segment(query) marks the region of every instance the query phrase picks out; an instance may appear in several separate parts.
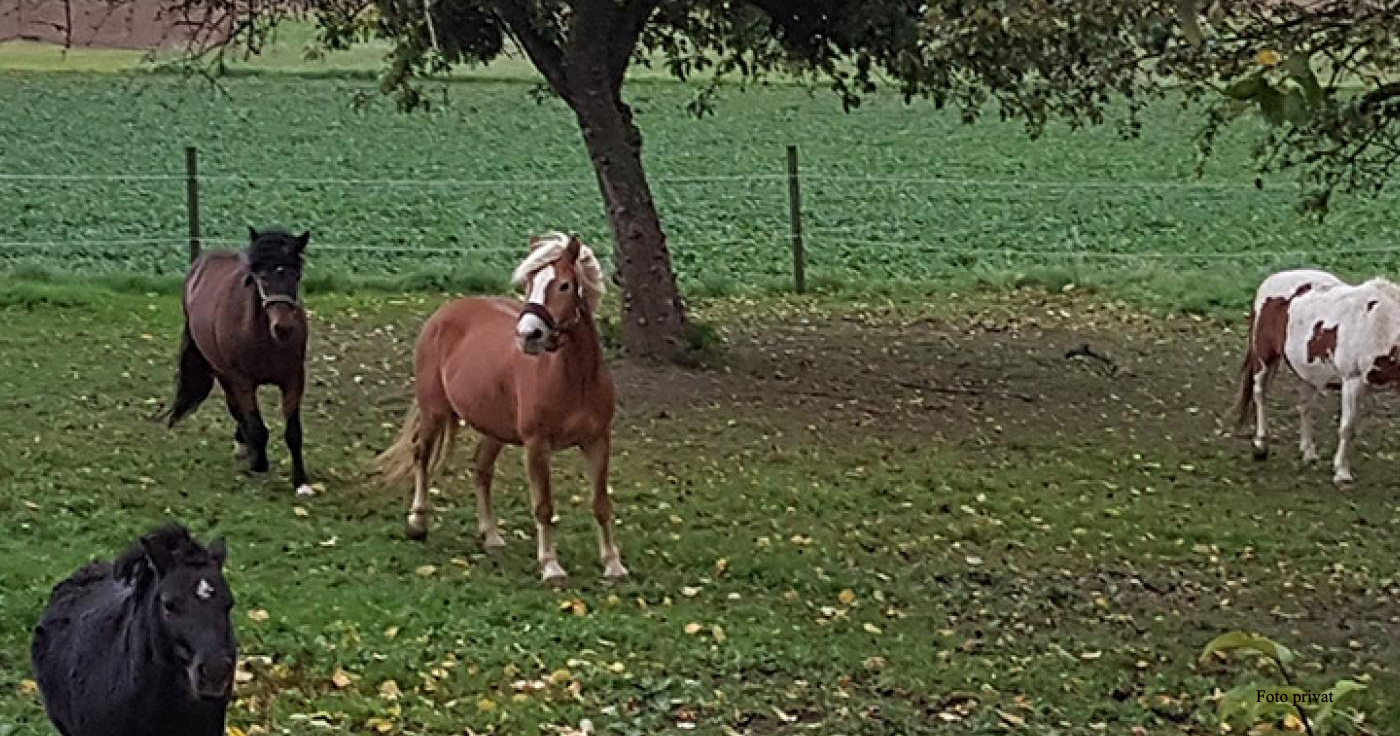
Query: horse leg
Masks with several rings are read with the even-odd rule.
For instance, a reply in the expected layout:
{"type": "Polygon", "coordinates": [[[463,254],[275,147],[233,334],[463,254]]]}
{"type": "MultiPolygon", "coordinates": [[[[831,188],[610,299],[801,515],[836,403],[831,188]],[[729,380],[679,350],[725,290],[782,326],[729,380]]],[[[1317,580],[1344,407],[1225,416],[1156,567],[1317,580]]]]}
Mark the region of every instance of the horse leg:
{"type": "Polygon", "coordinates": [[[1348,459],[1349,446],[1361,408],[1361,404],[1365,391],[1364,379],[1357,377],[1344,379],[1342,387],[1342,397],[1338,447],[1334,459],[1334,484],[1350,483],[1353,479],[1348,459]]]}
{"type": "Polygon", "coordinates": [[[250,454],[246,437],[245,437],[242,424],[242,412],[235,400],[232,386],[221,377],[219,382],[225,398],[227,410],[235,425],[234,440],[234,458],[240,460],[245,460],[250,454]]]}
{"type": "Polygon", "coordinates": [[[556,586],[567,584],[567,574],[558,562],[554,534],[554,512],[550,482],[550,448],[547,442],[535,440],[525,442],[526,462],[532,498],[532,506],[537,528],[537,557],[544,582],[556,586]]]}
{"type": "Polygon", "coordinates": [[[423,413],[420,417],[416,440],[413,450],[413,472],[414,492],[406,525],[406,535],[411,539],[422,540],[428,536],[432,508],[429,496],[429,487],[434,461],[440,443],[447,441],[445,434],[450,416],[423,413]]]}
{"type": "Polygon", "coordinates": [[[223,381],[222,383],[229,411],[237,424],[234,441],[241,442],[245,450],[244,454],[247,458],[249,471],[255,473],[267,472],[268,466],[266,447],[268,433],[258,410],[255,387],[248,383],[236,381],[223,381]]]}
{"type": "Polygon", "coordinates": [[[292,484],[296,496],[312,496],[315,492],[308,483],[308,478],[304,467],[302,447],[303,438],[300,409],[304,383],[300,375],[282,388],[282,411],[285,422],[284,438],[292,461],[292,484]]]}
{"type": "Polygon", "coordinates": [[[1312,418],[1312,410],[1320,393],[1312,384],[1300,381],[1298,391],[1298,408],[1300,423],[1300,440],[1299,445],[1304,463],[1311,463],[1316,461],[1318,457],[1313,435],[1312,418]]]}
{"type": "Polygon", "coordinates": [[[1253,442],[1253,454],[1256,460],[1265,460],[1268,456],[1267,431],[1265,411],[1266,394],[1270,371],[1267,367],[1261,365],[1260,369],[1254,373],[1252,388],[1256,414],[1256,427],[1253,442]]]}
{"type": "Polygon", "coordinates": [[[582,446],[593,490],[593,507],[595,519],[598,526],[599,552],[606,578],[622,578],[627,576],[628,572],[621,562],[620,553],[614,539],[614,526],[613,509],[608,481],[610,458],[610,437],[606,436],[582,446]]]}
{"type": "Polygon", "coordinates": [[[492,485],[494,477],[494,466],[503,446],[500,442],[483,434],[476,449],[474,459],[477,507],[478,529],[485,547],[489,550],[504,548],[505,543],[500,534],[498,523],[492,505],[492,485]]]}

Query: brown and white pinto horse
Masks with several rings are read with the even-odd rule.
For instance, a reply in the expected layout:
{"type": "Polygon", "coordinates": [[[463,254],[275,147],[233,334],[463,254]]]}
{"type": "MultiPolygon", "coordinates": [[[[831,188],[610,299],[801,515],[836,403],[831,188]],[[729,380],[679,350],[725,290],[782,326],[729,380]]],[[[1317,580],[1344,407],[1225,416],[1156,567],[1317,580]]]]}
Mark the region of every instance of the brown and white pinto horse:
{"type": "Polygon", "coordinates": [[[308,334],[307,320],[298,295],[309,232],[295,237],[283,229],[256,230],[250,227],[250,244],[246,252],[208,252],[195,259],[186,277],[183,295],[185,322],[181,343],[176,396],[166,415],[170,427],[198,408],[211,391],[216,378],[222,388],[229,413],[235,422],[235,456],[247,458],[249,471],[257,473],[268,471],[267,444],[269,434],[259,412],[256,391],[262,385],[275,385],[281,390],[286,442],[292,461],[292,485],[298,496],[313,495],[303,463],[300,406],[305,384],[304,364],[308,334]]]}
{"type": "Polygon", "coordinates": [[[531,239],[531,252],[514,272],[514,280],[524,288],[525,302],[509,298],[462,298],[441,306],[423,326],[415,350],[415,401],[394,444],[379,456],[380,469],[389,483],[412,480],[414,491],[407,523],[407,535],[418,540],[427,536],[431,508],[428,493],[431,476],[444,463],[458,425],[469,425],[481,435],[475,458],[478,528],[487,549],[504,547],[491,502],[494,463],[504,445],[523,445],[537,530],[538,560],[545,583],[564,584],[568,576],[557,560],[549,457],[556,451],[579,446],[587,462],[605,577],[618,579],[627,575],[614,539],[612,506],[608,484],[612,421],[615,409],[615,390],[605,364],[594,317],[604,292],[603,273],[593,252],[575,237],[553,233],[531,239]]]}
{"type": "Polygon", "coordinates": [[[1300,380],[1297,403],[1300,421],[1300,450],[1306,463],[1318,458],[1312,434],[1311,410],[1323,389],[1341,387],[1341,410],[1338,447],[1333,461],[1335,483],[1342,484],[1353,480],[1348,457],[1349,447],[1366,392],[1400,384],[1400,287],[1379,277],[1353,287],[1329,273],[1316,270],[1290,270],[1271,275],[1259,287],[1252,308],[1247,350],[1242,368],[1241,393],[1237,407],[1240,422],[1246,421],[1251,406],[1255,412],[1254,455],[1262,460],[1268,453],[1264,402],[1267,388],[1280,363],[1285,363],[1300,380]]]}

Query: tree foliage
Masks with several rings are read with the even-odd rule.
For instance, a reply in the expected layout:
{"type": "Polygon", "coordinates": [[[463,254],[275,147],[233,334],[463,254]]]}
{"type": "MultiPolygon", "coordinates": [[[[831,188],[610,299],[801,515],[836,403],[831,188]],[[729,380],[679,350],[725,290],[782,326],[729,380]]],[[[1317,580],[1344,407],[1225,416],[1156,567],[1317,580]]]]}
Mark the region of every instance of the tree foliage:
{"type": "MultiPolygon", "coordinates": [[[[563,57],[577,45],[605,43],[611,48],[608,73],[619,79],[631,61],[661,65],[678,78],[704,77],[694,108],[703,113],[715,85],[728,80],[759,81],[777,74],[829,86],[849,109],[880,88],[958,108],[968,122],[990,111],[1024,121],[1033,135],[1054,119],[1074,125],[1116,123],[1127,135],[1138,133],[1149,103],[1175,91],[1202,110],[1201,154],[1210,155],[1219,132],[1248,111],[1260,114],[1271,125],[1256,151],[1260,177],[1293,170],[1305,188],[1304,209],[1324,214],[1333,191],[1378,191],[1391,178],[1400,152],[1400,3],[1395,0],[1009,0],[876,1],[812,0],[306,0],[302,6],[270,5],[257,12],[236,12],[235,40],[255,48],[282,12],[313,12],[331,49],[374,38],[395,44],[382,84],[408,107],[427,102],[415,80],[461,64],[486,62],[502,53],[512,35],[528,51],[558,94],[563,57]],[[631,32],[618,37],[614,27],[588,27],[598,6],[610,6],[631,32]]],[[[186,0],[193,5],[232,5],[237,0],[186,0]]]]}

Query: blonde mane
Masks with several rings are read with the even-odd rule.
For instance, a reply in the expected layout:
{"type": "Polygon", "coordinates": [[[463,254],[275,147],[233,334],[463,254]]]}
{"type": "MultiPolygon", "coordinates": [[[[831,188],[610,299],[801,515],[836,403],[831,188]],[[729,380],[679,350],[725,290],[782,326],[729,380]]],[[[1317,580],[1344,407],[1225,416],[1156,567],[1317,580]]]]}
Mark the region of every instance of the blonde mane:
{"type": "MultiPolygon", "coordinates": [[[[532,239],[533,249],[513,272],[512,281],[516,286],[523,285],[530,275],[561,259],[570,242],[570,236],[556,231],[532,239]]],[[[597,313],[606,290],[602,267],[592,248],[582,244],[575,265],[582,295],[591,313],[597,313]]]]}

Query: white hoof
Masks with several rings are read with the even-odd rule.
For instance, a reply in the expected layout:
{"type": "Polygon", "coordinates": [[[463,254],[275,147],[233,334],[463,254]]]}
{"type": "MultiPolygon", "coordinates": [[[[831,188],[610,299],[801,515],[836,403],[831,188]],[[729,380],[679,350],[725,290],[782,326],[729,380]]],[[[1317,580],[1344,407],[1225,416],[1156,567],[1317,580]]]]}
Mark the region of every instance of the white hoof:
{"type": "Polygon", "coordinates": [[[250,453],[248,446],[243,443],[235,441],[233,453],[235,459],[245,459],[250,453]]]}
{"type": "Polygon", "coordinates": [[[1316,462],[1320,459],[1316,450],[1312,448],[1306,448],[1302,450],[1302,461],[1306,464],[1311,464],[1316,462]]]}
{"type": "Polygon", "coordinates": [[[1333,480],[1334,484],[1341,485],[1352,483],[1354,479],[1350,471],[1345,469],[1340,469],[1335,472],[1333,480]]]}
{"type": "Polygon", "coordinates": [[[483,538],[483,546],[488,550],[499,550],[506,547],[506,543],[500,534],[498,530],[490,530],[482,532],[483,538]]]}
{"type": "Polygon", "coordinates": [[[316,495],[316,491],[308,484],[302,484],[295,489],[295,495],[298,497],[310,497],[316,495]]]}
{"type": "Polygon", "coordinates": [[[549,560],[542,566],[542,580],[546,583],[555,586],[561,586],[567,583],[568,575],[559,563],[555,560],[549,560]]]}
{"type": "Polygon", "coordinates": [[[619,579],[629,577],[629,572],[618,559],[613,559],[605,564],[604,577],[608,579],[619,579]]]}

